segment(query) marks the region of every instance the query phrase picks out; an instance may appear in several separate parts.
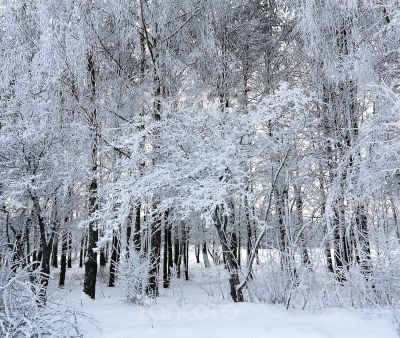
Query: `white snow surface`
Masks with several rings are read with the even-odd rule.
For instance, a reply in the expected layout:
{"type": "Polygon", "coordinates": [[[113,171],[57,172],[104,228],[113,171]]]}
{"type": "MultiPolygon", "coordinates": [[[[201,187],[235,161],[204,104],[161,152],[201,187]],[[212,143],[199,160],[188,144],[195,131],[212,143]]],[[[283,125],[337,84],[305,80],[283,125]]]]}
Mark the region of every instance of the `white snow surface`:
{"type": "Polygon", "coordinates": [[[56,272],[52,287],[56,300],[74,307],[77,311],[86,313],[88,317],[79,320],[85,338],[144,338],[151,337],[174,338],[320,338],[397,338],[395,326],[389,312],[383,314],[371,311],[339,309],[328,309],[317,312],[298,310],[286,310],[284,306],[252,303],[234,303],[230,301],[227,292],[227,285],[216,286],[218,279],[215,268],[205,269],[198,264],[191,266],[191,281],[173,280],[170,289],[160,288],[161,296],[152,304],[141,306],[130,304],[124,301],[123,292],[118,288],[109,288],[105,282],[100,279],[97,284],[96,300],[92,300],[82,293],[83,269],[74,268],[68,270],[66,287],[60,290],[55,287],[58,276],[56,272]]]}

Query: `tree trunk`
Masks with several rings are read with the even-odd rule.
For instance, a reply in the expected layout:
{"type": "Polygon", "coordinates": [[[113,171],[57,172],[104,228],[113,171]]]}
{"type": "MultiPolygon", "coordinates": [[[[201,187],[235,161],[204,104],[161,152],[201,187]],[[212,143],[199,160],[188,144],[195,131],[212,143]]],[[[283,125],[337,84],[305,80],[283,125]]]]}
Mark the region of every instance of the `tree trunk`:
{"type": "Polygon", "coordinates": [[[150,297],[158,297],[159,293],[158,286],[158,279],[160,260],[161,233],[160,223],[160,219],[156,219],[150,226],[150,246],[149,251],[150,249],[150,262],[149,277],[146,292],[150,297]]]}
{"type": "Polygon", "coordinates": [[[200,246],[201,245],[197,244],[195,246],[195,253],[196,263],[200,263],[200,246]]]}
{"type": "Polygon", "coordinates": [[[112,250],[110,264],[109,282],[108,286],[110,287],[114,287],[115,285],[116,278],[115,277],[116,269],[119,261],[120,255],[120,245],[118,235],[116,231],[114,230],[113,234],[112,245],[112,250]]]}
{"type": "MultiPolygon", "coordinates": [[[[32,225],[32,217],[30,216],[28,216],[26,224],[25,234],[26,238],[26,257],[27,263],[28,265],[31,263],[30,254],[31,256],[30,241],[30,228],[32,225]]],[[[7,223],[8,221],[8,214],[7,216],[7,223]]]]}
{"type": "Polygon", "coordinates": [[[334,254],[336,270],[335,271],[338,282],[342,284],[346,280],[346,276],[344,270],[344,268],[346,265],[343,255],[343,246],[342,239],[343,235],[341,226],[339,218],[339,211],[337,207],[335,207],[340,203],[336,200],[336,206],[332,207],[334,208],[334,220],[333,225],[334,231],[333,229],[334,239],[334,254]]]}
{"type": "Polygon", "coordinates": [[[181,247],[179,237],[178,229],[175,228],[175,230],[174,235],[175,233],[174,240],[174,264],[178,278],[180,278],[181,257],[181,252],[180,254],[181,247]]]}
{"type": "Polygon", "coordinates": [[[129,211],[128,213],[126,225],[126,257],[129,258],[130,252],[130,247],[132,231],[132,226],[133,210],[133,206],[131,206],[129,211]]]}
{"type": "Polygon", "coordinates": [[[188,271],[189,269],[188,265],[189,261],[189,240],[186,225],[184,225],[183,229],[184,233],[182,243],[182,248],[183,262],[184,270],[185,280],[189,280],[189,275],[188,271]]]}
{"type": "Polygon", "coordinates": [[[360,262],[361,270],[365,279],[368,281],[372,273],[371,262],[371,253],[370,244],[368,236],[368,229],[367,216],[365,210],[365,205],[358,205],[356,211],[356,225],[358,230],[359,238],[359,250],[360,262]]]}
{"type": "Polygon", "coordinates": [[[237,261],[239,268],[241,265],[241,237],[240,230],[238,230],[237,241],[237,261]]]}
{"type": "Polygon", "coordinates": [[[60,269],[59,283],[59,287],[64,287],[65,285],[65,280],[67,265],[67,258],[68,242],[67,233],[64,231],[62,238],[61,254],[60,269]]]}
{"type": "Polygon", "coordinates": [[[52,267],[57,268],[58,268],[58,235],[56,235],[53,243],[52,252],[52,258],[51,263],[52,267]]]}
{"type": "Polygon", "coordinates": [[[91,221],[89,225],[89,230],[88,247],[87,256],[85,260],[85,271],[84,288],[84,292],[91,298],[95,299],[95,294],[97,274],[97,251],[95,251],[98,239],[98,231],[95,227],[94,221],[91,221]]]}
{"type": "Polygon", "coordinates": [[[68,234],[68,255],[67,264],[67,268],[72,268],[72,235],[70,231],[68,234]]]}
{"type": "Polygon", "coordinates": [[[140,215],[141,209],[141,205],[139,202],[135,209],[135,220],[134,239],[135,250],[138,252],[140,251],[141,247],[141,220],[140,215]]]}
{"type": "Polygon", "coordinates": [[[170,281],[171,273],[171,272],[173,268],[173,255],[172,236],[172,226],[171,222],[168,222],[168,262],[169,269],[168,272],[168,277],[170,281]]]}
{"type": "Polygon", "coordinates": [[[49,279],[50,269],[50,262],[51,250],[53,241],[54,233],[54,228],[50,236],[49,243],[46,239],[46,234],[45,223],[41,213],[41,209],[40,204],[38,199],[35,195],[31,195],[34,209],[38,220],[38,225],[40,238],[40,242],[41,258],[40,256],[41,264],[41,274],[40,281],[41,287],[39,293],[39,298],[41,302],[45,303],[47,299],[47,288],[49,279]]]}
{"type": "Polygon", "coordinates": [[[99,262],[101,267],[105,267],[106,265],[106,258],[105,249],[103,246],[100,250],[100,257],[99,262]]]}
{"type": "Polygon", "coordinates": [[[166,224],[165,223],[164,232],[163,259],[163,286],[164,288],[168,288],[169,286],[169,280],[168,275],[169,277],[168,254],[168,225],[166,224]]]}
{"type": "Polygon", "coordinates": [[[228,245],[228,241],[225,230],[227,226],[228,221],[228,217],[225,215],[221,215],[221,214],[218,206],[215,211],[214,219],[217,232],[219,236],[220,240],[222,246],[223,254],[229,274],[230,293],[231,297],[234,302],[243,302],[244,300],[243,294],[241,289],[237,289],[240,283],[238,272],[238,268],[236,260],[230,246],[228,245]]]}
{"type": "Polygon", "coordinates": [[[80,248],[79,253],[79,268],[82,268],[83,266],[85,251],[85,229],[84,231],[81,240],[80,248]]]}
{"type": "MultiPolygon", "coordinates": [[[[88,296],[94,299],[95,295],[97,274],[97,251],[95,251],[98,239],[98,230],[94,220],[90,220],[89,224],[89,228],[87,252],[87,257],[85,261],[85,268],[84,291],[88,296]]],[[[97,112],[95,107],[92,111],[91,119],[92,143],[92,180],[89,189],[89,216],[93,217],[98,210],[98,205],[97,192],[98,186],[97,177],[98,165],[97,160],[98,143],[97,112]]],[[[92,95],[91,100],[94,104],[96,95],[96,81],[94,63],[92,54],[90,51],[88,58],[88,71],[90,75],[92,95]]]]}
{"type": "Polygon", "coordinates": [[[207,249],[206,242],[203,243],[202,252],[203,260],[205,268],[209,268],[211,266],[210,263],[207,252],[207,249]]]}
{"type": "Polygon", "coordinates": [[[304,236],[303,221],[303,200],[301,194],[301,190],[296,184],[294,187],[295,196],[296,212],[296,214],[298,231],[300,231],[299,236],[300,241],[302,248],[301,247],[302,262],[305,266],[310,267],[311,263],[310,258],[306,244],[304,236]]]}

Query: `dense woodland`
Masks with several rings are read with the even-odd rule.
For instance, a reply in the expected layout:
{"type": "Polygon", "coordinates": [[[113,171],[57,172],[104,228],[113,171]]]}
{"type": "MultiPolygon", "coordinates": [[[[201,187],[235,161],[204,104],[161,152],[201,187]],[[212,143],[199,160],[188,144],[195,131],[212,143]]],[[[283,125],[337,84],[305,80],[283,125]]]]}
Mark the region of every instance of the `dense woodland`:
{"type": "Polygon", "coordinates": [[[52,268],[61,270],[54,283],[64,286],[66,271],[74,265],[84,268],[84,291],[90,298],[96,298],[96,277],[101,268],[107,272],[108,287],[124,287],[128,300],[141,304],[147,297],[158,297],[161,288],[169,288],[172,278],[191,279],[190,258],[207,267],[214,264],[223,266],[228,276],[227,291],[234,302],[268,302],[303,308],[311,306],[398,306],[400,299],[400,62],[400,6],[397,0],[47,0],[1,0],[0,5],[0,281],[0,311],[9,315],[0,317],[0,333],[27,325],[10,320],[10,313],[21,311],[28,305],[8,301],[15,294],[36,297],[31,306],[45,307],[52,268]]]}

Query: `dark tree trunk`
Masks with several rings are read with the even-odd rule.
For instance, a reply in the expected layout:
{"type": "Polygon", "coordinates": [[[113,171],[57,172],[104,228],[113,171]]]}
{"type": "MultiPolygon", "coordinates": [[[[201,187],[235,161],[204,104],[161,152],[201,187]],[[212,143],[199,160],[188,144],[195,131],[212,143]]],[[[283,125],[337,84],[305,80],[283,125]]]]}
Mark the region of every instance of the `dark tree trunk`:
{"type": "Polygon", "coordinates": [[[334,221],[333,225],[334,229],[333,231],[334,239],[334,255],[335,261],[336,271],[335,271],[338,282],[342,284],[346,280],[346,276],[344,270],[345,265],[345,261],[343,256],[342,237],[340,225],[339,216],[339,211],[337,207],[334,207],[334,221]]]}
{"type": "Polygon", "coordinates": [[[167,210],[164,217],[165,218],[164,237],[164,243],[163,266],[163,286],[164,288],[168,288],[170,284],[171,269],[173,265],[172,256],[172,237],[171,239],[172,232],[171,223],[170,223],[168,218],[169,214],[169,211],[167,210]]]}
{"type": "Polygon", "coordinates": [[[95,224],[91,221],[89,225],[89,229],[88,248],[87,256],[85,260],[85,271],[84,288],[84,292],[91,298],[95,299],[95,295],[97,274],[97,251],[95,251],[98,239],[98,231],[95,227],[95,224]]]}
{"type": "Polygon", "coordinates": [[[180,243],[178,229],[175,229],[174,248],[174,264],[178,278],[180,278],[181,258],[181,245],[180,243]]]}
{"type": "Polygon", "coordinates": [[[290,263],[290,256],[288,250],[288,235],[286,230],[285,221],[285,200],[287,193],[287,191],[283,186],[280,190],[277,186],[274,191],[275,195],[275,199],[278,221],[278,225],[279,245],[281,260],[281,267],[282,271],[286,271],[288,274],[292,274],[290,263]]]}
{"type": "Polygon", "coordinates": [[[42,251],[43,253],[41,263],[41,271],[43,274],[41,277],[41,289],[39,295],[41,301],[46,302],[47,300],[47,289],[49,280],[50,270],[50,258],[51,254],[52,238],[51,238],[49,243],[46,244],[46,248],[42,251]]]}
{"type": "Polygon", "coordinates": [[[182,260],[182,250],[183,252],[184,245],[181,243],[179,246],[179,254],[177,264],[177,278],[181,278],[181,274],[182,260]]]}
{"type": "Polygon", "coordinates": [[[240,283],[238,272],[238,268],[236,260],[232,251],[228,244],[228,240],[226,234],[226,229],[228,222],[228,217],[221,212],[217,206],[214,216],[215,226],[219,236],[222,248],[223,254],[229,274],[230,293],[231,297],[234,302],[243,302],[244,300],[242,290],[238,288],[240,283]]]}
{"type": "Polygon", "coordinates": [[[68,237],[66,232],[65,231],[62,237],[61,253],[60,270],[59,283],[59,287],[64,287],[65,285],[65,280],[67,265],[67,260],[68,240],[67,236],[68,237]]]}
{"type": "Polygon", "coordinates": [[[235,232],[234,231],[231,235],[230,242],[230,251],[231,251],[236,262],[236,263],[238,262],[237,257],[238,259],[237,253],[238,255],[238,249],[237,251],[238,243],[237,236],[235,232]]]}
{"type": "Polygon", "coordinates": [[[305,266],[310,267],[311,263],[307,247],[305,241],[303,233],[304,232],[303,225],[303,200],[301,195],[301,191],[299,187],[295,185],[294,187],[295,195],[296,210],[297,216],[297,226],[300,232],[299,236],[302,247],[302,261],[305,266]]]}
{"type": "Polygon", "coordinates": [[[159,293],[158,286],[158,279],[160,260],[161,235],[160,219],[158,219],[150,225],[150,234],[151,238],[150,243],[151,247],[149,248],[150,252],[150,264],[148,284],[146,289],[146,293],[151,297],[158,297],[159,293]]]}
{"type": "Polygon", "coordinates": [[[26,254],[27,264],[29,264],[31,263],[30,254],[31,256],[30,243],[30,228],[32,224],[32,220],[31,217],[28,217],[26,224],[26,254]]]}
{"type": "Polygon", "coordinates": [[[105,258],[106,264],[109,260],[109,253],[110,255],[109,250],[109,243],[106,243],[105,248],[105,258]]]}
{"type": "Polygon", "coordinates": [[[189,259],[189,240],[186,225],[184,225],[184,234],[182,244],[182,248],[183,262],[184,270],[185,280],[189,280],[189,269],[188,265],[189,259]]]}
{"type": "MultiPolygon", "coordinates": [[[[331,250],[331,240],[329,232],[328,224],[326,224],[325,229],[325,237],[326,235],[324,246],[324,252],[328,271],[333,274],[335,270],[334,268],[334,264],[332,255],[331,250]]],[[[321,164],[320,162],[319,167],[319,175],[320,197],[322,201],[321,208],[321,215],[325,215],[326,213],[326,200],[324,184],[324,178],[323,180],[324,175],[321,164]]],[[[331,149],[330,144],[328,141],[326,145],[326,150],[329,155],[331,153],[331,149]]],[[[326,98],[324,102],[328,102],[326,100],[326,98]]]]}
{"type": "Polygon", "coordinates": [[[52,261],[51,263],[52,267],[57,268],[58,268],[58,235],[56,235],[53,243],[52,252],[52,261]]]}
{"type": "Polygon", "coordinates": [[[38,198],[31,194],[34,209],[38,220],[38,224],[40,239],[40,244],[41,254],[38,258],[41,262],[41,272],[42,274],[40,280],[41,287],[39,293],[39,298],[41,302],[45,303],[47,299],[47,288],[49,280],[50,268],[50,260],[52,244],[53,244],[54,231],[53,230],[50,236],[49,243],[46,239],[46,234],[45,223],[41,213],[41,210],[38,198]]]}
{"type": "Polygon", "coordinates": [[[328,240],[325,244],[325,255],[327,263],[327,267],[329,272],[334,273],[334,267],[332,255],[331,251],[331,247],[329,242],[328,240]]]}
{"type": "Polygon", "coordinates": [[[32,263],[33,261],[32,268],[34,270],[36,270],[38,266],[37,251],[37,249],[34,249],[32,253],[32,263]]]}
{"type": "Polygon", "coordinates": [[[72,268],[72,235],[70,231],[68,234],[68,255],[67,266],[68,268],[72,268]]]}
{"type": "Polygon", "coordinates": [[[200,246],[201,245],[197,244],[195,246],[195,251],[196,263],[200,263],[200,246]]]}
{"type": "Polygon", "coordinates": [[[174,257],[173,261],[175,266],[177,267],[178,263],[179,255],[179,242],[177,238],[175,238],[174,243],[174,257]]]}
{"type": "Polygon", "coordinates": [[[126,226],[126,254],[127,258],[129,258],[130,252],[130,246],[132,234],[132,230],[133,206],[132,206],[129,211],[128,214],[126,226]]]}
{"type": "Polygon", "coordinates": [[[238,230],[237,241],[237,255],[236,253],[237,258],[237,262],[239,267],[241,266],[241,241],[240,230],[238,230]]]}
{"type": "Polygon", "coordinates": [[[252,250],[253,245],[252,230],[250,217],[248,212],[246,212],[246,217],[247,235],[247,259],[250,257],[252,250]]]}
{"type": "Polygon", "coordinates": [[[106,258],[105,249],[103,246],[100,250],[100,257],[99,262],[101,267],[105,267],[106,265],[106,258]]]}
{"type": "Polygon", "coordinates": [[[16,237],[14,245],[12,247],[12,261],[13,263],[11,268],[14,273],[16,273],[18,268],[19,267],[24,265],[22,259],[23,261],[23,253],[22,236],[19,232],[15,237],[16,237]]]}
{"type": "Polygon", "coordinates": [[[140,215],[141,209],[141,205],[140,203],[136,206],[135,211],[135,221],[134,240],[135,249],[138,253],[140,251],[141,247],[141,220],[140,215]]]}
{"type": "Polygon", "coordinates": [[[246,257],[247,261],[246,263],[249,270],[249,278],[252,279],[253,277],[252,268],[252,264],[250,264],[250,259],[251,253],[253,249],[253,241],[252,222],[250,216],[250,207],[248,203],[247,197],[245,197],[245,211],[246,219],[247,239],[247,253],[246,257]]]}
{"type": "Polygon", "coordinates": [[[79,268],[82,268],[83,266],[85,250],[85,230],[84,233],[81,239],[80,249],[79,254],[79,268]]]}
{"type": "Polygon", "coordinates": [[[367,216],[365,210],[365,205],[358,205],[356,212],[356,223],[359,234],[359,250],[360,262],[361,270],[366,280],[369,280],[372,272],[371,265],[371,253],[370,244],[368,236],[368,229],[367,216]]]}
{"type": "Polygon", "coordinates": [[[35,269],[39,268],[40,267],[40,263],[42,259],[43,255],[43,251],[42,251],[41,247],[40,247],[37,254],[38,265],[37,266],[35,269]]]}
{"type": "Polygon", "coordinates": [[[255,249],[256,255],[256,264],[259,265],[260,265],[259,250],[258,248],[255,249]]]}
{"type": "MultiPolygon", "coordinates": [[[[97,274],[97,251],[95,251],[98,239],[98,230],[94,220],[90,220],[88,232],[88,237],[87,256],[85,260],[84,292],[90,297],[94,299],[95,295],[97,274]]],[[[97,155],[98,141],[97,112],[95,107],[91,113],[90,124],[92,135],[92,141],[91,148],[92,155],[92,180],[89,189],[89,216],[93,216],[98,210],[98,201],[97,196],[98,184],[97,179],[98,163],[97,155]]],[[[93,56],[91,52],[89,52],[88,59],[88,70],[90,77],[92,95],[91,99],[92,103],[95,103],[96,95],[96,74],[94,64],[93,56]]]]}
{"type": "Polygon", "coordinates": [[[205,268],[209,268],[210,266],[210,262],[208,257],[207,250],[206,242],[203,243],[202,252],[203,260],[205,268]]]}
{"type": "Polygon", "coordinates": [[[172,268],[173,270],[173,255],[172,236],[172,225],[169,221],[168,223],[168,242],[167,240],[168,246],[168,265],[169,269],[168,274],[169,272],[168,278],[170,279],[172,268]]]}
{"type": "Polygon", "coordinates": [[[169,286],[169,276],[168,255],[168,226],[169,225],[165,224],[164,232],[163,259],[163,286],[164,288],[168,288],[169,286]]]}
{"type": "MultiPolygon", "coordinates": [[[[259,249],[257,246],[255,249],[255,253],[256,265],[260,265],[259,250],[259,249]]],[[[255,243],[257,238],[258,238],[257,230],[257,226],[255,220],[253,223],[254,235],[254,239],[253,243],[255,243]]],[[[253,213],[254,214],[255,212],[255,208],[254,206],[252,207],[253,213]]]]}
{"type": "Polygon", "coordinates": [[[116,278],[115,277],[116,269],[119,261],[120,255],[120,245],[118,235],[116,231],[113,232],[112,246],[112,250],[110,264],[109,283],[109,287],[114,287],[115,285],[116,278]]]}

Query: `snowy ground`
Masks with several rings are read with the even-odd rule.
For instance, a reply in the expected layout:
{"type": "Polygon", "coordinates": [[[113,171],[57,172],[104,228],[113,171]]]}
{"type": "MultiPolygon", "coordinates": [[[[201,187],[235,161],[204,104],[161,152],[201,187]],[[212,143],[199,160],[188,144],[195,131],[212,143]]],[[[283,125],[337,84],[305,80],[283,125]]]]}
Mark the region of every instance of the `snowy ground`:
{"type": "MultiPolygon", "coordinates": [[[[390,314],[382,315],[365,312],[340,309],[331,309],[316,313],[298,310],[286,310],[282,306],[247,303],[235,304],[229,301],[224,286],[220,287],[219,278],[215,269],[204,269],[198,264],[191,266],[191,281],[175,281],[174,286],[167,290],[161,289],[162,296],[155,301],[157,302],[144,307],[128,304],[124,300],[122,291],[117,288],[110,288],[100,280],[97,285],[97,299],[92,300],[81,294],[83,270],[75,268],[68,271],[67,284],[66,289],[57,289],[53,284],[52,288],[57,300],[72,306],[78,311],[87,313],[91,318],[81,320],[81,325],[85,338],[142,338],[151,337],[174,338],[212,338],[319,338],[398,338],[390,314]]],[[[58,277],[55,273],[55,285],[58,277]]]]}

